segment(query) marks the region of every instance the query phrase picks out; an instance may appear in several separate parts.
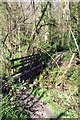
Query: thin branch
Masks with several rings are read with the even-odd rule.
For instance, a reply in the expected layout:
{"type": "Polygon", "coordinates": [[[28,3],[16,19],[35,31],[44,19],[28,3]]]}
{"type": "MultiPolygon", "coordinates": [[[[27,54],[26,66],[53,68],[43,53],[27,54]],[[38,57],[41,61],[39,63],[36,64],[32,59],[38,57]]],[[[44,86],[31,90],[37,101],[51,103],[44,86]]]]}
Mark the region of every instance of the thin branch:
{"type": "MultiPolygon", "coordinates": [[[[16,29],[17,25],[23,17],[23,16],[21,17],[17,20],[17,22],[14,26],[6,35],[4,39],[4,41],[1,42],[4,44],[9,34],[10,34],[13,30],[16,29]]],[[[25,19],[23,20],[23,24],[28,19],[28,17],[25,18],[25,19]]],[[[27,7],[27,9],[29,8],[31,3],[29,4],[29,6],[27,7]]],[[[8,11],[10,13],[10,12],[8,11]]],[[[5,3],[6,4],[6,3],[5,3]]],[[[11,14],[10,15],[11,15],[11,14]]],[[[11,16],[12,17],[12,16],[11,16]]],[[[3,46],[4,46],[4,45],[3,46]]]]}
{"type": "Polygon", "coordinates": [[[37,28],[40,23],[44,15],[47,8],[47,6],[51,4],[50,2],[47,2],[46,6],[43,11],[39,21],[38,22],[36,26],[37,28]]]}
{"type": "Polygon", "coordinates": [[[8,36],[17,26],[17,25],[22,18],[23,17],[20,17],[17,22],[14,26],[7,34],[4,39],[4,41],[2,41],[4,44],[8,36]]]}
{"type": "Polygon", "coordinates": [[[38,28],[38,27],[41,22],[43,17],[44,17],[47,7],[47,6],[51,4],[50,2],[47,2],[46,6],[43,11],[41,16],[36,26],[36,30],[34,25],[34,30],[33,28],[34,31],[31,36],[29,45],[28,50],[29,50],[32,43],[35,38],[35,34],[39,32],[37,32],[38,28]]]}
{"type": "Polygon", "coordinates": [[[45,24],[44,24],[39,27],[37,31],[38,34],[39,32],[39,30],[44,26],[49,25],[59,27],[55,24],[49,23],[45,24]]]}
{"type": "MultiPolygon", "coordinates": [[[[79,47],[78,46],[77,41],[71,29],[71,28],[70,26],[70,31],[72,35],[75,42],[75,44],[77,48],[78,52],[79,52],[79,47]]],[[[80,53],[79,53],[79,57],[80,57],[80,53]]]]}

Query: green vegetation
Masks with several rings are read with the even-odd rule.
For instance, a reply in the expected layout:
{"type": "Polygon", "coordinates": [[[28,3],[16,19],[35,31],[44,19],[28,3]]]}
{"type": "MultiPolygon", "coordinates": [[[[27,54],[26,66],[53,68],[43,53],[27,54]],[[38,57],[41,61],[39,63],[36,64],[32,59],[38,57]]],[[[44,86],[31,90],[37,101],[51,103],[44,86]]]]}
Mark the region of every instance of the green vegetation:
{"type": "MultiPolygon", "coordinates": [[[[2,90],[2,94],[0,93],[0,120],[15,120],[17,119],[22,120],[30,118],[33,113],[32,108],[36,105],[37,107],[37,102],[41,101],[43,104],[49,106],[55,118],[77,118],[80,116],[79,112],[80,103],[79,99],[80,93],[80,85],[79,81],[80,77],[79,67],[80,63],[80,49],[79,51],[80,46],[79,41],[80,43],[80,2],[63,2],[57,3],[56,8],[52,0],[49,2],[42,2],[36,3],[32,0],[32,2],[23,4],[22,2],[18,3],[10,3],[4,2],[0,3],[0,6],[2,6],[2,19],[1,17],[2,23],[1,27],[2,29],[0,46],[1,52],[1,66],[2,70],[1,77],[0,85],[2,81],[2,87],[1,85],[0,91],[2,90]],[[20,65],[13,72],[11,68],[11,64],[10,60],[38,53],[46,55],[46,68],[44,65],[43,71],[32,78],[26,78],[11,77],[12,72],[14,74],[20,69],[20,65]]],[[[21,61],[15,61],[13,65],[19,65],[21,61]]],[[[49,118],[49,115],[45,116],[49,118]]]]}

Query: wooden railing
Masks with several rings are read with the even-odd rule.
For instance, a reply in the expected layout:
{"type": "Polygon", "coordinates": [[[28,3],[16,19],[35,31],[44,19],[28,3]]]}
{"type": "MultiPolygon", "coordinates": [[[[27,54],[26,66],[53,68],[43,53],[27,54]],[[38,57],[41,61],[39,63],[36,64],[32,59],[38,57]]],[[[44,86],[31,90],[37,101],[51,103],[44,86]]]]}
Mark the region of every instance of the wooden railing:
{"type": "Polygon", "coordinates": [[[24,57],[14,59],[10,60],[11,64],[11,77],[15,77],[15,76],[19,75],[19,77],[23,77],[24,79],[25,76],[29,76],[30,78],[34,77],[32,76],[35,75],[41,71],[42,71],[44,65],[46,65],[46,58],[45,54],[40,55],[42,54],[34,54],[36,55],[32,55],[24,57]]]}

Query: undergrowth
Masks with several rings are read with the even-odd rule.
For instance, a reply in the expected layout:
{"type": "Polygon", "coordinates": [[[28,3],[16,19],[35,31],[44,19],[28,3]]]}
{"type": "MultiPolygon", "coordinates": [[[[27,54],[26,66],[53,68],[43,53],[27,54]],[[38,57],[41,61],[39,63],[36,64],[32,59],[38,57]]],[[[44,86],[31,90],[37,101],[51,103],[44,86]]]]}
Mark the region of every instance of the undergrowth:
{"type": "MultiPolygon", "coordinates": [[[[64,77],[63,74],[65,70],[68,65],[71,57],[70,53],[66,53],[68,54],[58,63],[62,62],[61,63],[59,66],[59,67],[54,65],[50,67],[51,66],[47,66],[39,76],[34,79],[34,82],[31,84],[27,84],[28,79],[25,83],[18,83],[14,85],[12,85],[10,90],[8,94],[3,93],[1,97],[2,101],[1,103],[2,107],[1,107],[2,109],[0,113],[1,114],[0,119],[5,120],[27,119],[31,111],[29,109],[29,104],[26,104],[25,99],[23,96],[29,94],[35,97],[36,98],[41,98],[42,101],[44,105],[46,104],[50,107],[52,111],[54,116],[56,117],[63,118],[78,118],[79,113],[78,109],[79,101],[78,102],[79,94],[78,90],[79,84],[79,75],[80,73],[78,71],[79,68],[74,59],[70,68],[65,75],[64,77]],[[41,96],[43,94],[42,98],[41,96]]],[[[27,97],[26,99],[28,99],[27,97]]]]}
{"type": "Polygon", "coordinates": [[[37,91],[37,97],[39,97],[40,96],[42,92],[46,90],[46,91],[42,99],[43,103],[49,105],[51,108],[53,112],[53,113],[55,116],[56,117],[60,116],[60,118],[78,118],[79,113],[78,108],[78,104],[79,100],[78,102],[79,94],[78,90],[79,82],[79,73],[78,68],[79,68],[74,59],[72,63],[72,64],[69,70],[68,70],[66,75],[64,77],[63,74],[67,67],[69,63],[71,56],[70,52],[69,54],[68,52],[67,55],[61,60],[62,64],[58,67],[60,68],[54,66],[54,64],[51,68],[47,67],[39,77],[39,78],[35,80],[36,85],[38,85],[41,89],[37,91]]]}

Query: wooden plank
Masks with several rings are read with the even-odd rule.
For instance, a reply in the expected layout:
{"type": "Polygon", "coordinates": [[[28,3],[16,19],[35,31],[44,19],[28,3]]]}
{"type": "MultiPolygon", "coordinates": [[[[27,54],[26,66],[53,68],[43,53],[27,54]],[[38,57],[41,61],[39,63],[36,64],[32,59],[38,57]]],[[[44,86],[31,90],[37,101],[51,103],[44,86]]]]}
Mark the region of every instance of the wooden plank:
{"type": "Polygon", "coordinates": [[[22,63],[17,65],[16,65],[12,67],[11,68],[11,69],[16,68],[23,65],[22,63]]]}
{"type": "Polygon", "coordinates": [[[11,68],[11,69],[16,68],[23,65],[23,61],[25,65],[26,64],[31,62],[30,61],[24,62],[24,59],[21,63],[21,64],[16,65],[12,67],[11,68]]]}
{"type": "Polygon", "coordinates": [[[21,73],[22,71],[22,70],[15,73],[12,74],[11,77],[15,76],[17,74],[21,73]]]}
{"type": "MultiPolygon", "coordinates": [[[[17,72],[12,74],[11,76],[14,76],[15,75],[23,72],[23,67],[21,67],[17,72]]],[[[24,71],[28,70],[29,68],[30,70],[30,65],[26,65],[28,66],[24,66],[24,71]]],[[[34,63],[33,62],[32,67],[36,66],[36,63],[34,63]]],[[[39,63],[40,63],[40,62],[39,61],[39,63]]]]}
{"type": "MultiPolygon", "coordinates": [[[[36,56],[36,53],[35,55],[31,55],[24,57],[13,59],[9,61],[16,61],[21,59],[28,58],[32,56],[36,56]]],[[[39,55],[38,53],[37,55],[39,55]]]]}
{"type": "Polygon", "coordinates": [[[22,65],[23,61],[24,61],[24,64],[26,64],[30,63],[30,60],[26,61],[28,60],[25,61],[24,60],[22,61],[21,62],[22,65]]]}
{"type": "Polygon", "coordinates": [[[15,59],[12,59],[11,62],[12,67],[10,68],[14,70],[16,68],[20,66],[22,66],[16,73],[12,72],[14,73],[10,76],[14,76],[18,74],[22,74],[23,75],[23,79],[24,77],[25,71],[30,71],[31,77],[32,79],[32,72],[35,67],[36,71],[37,74],[38,69],[39,65],[40,66],[42,70],[43,68],[43,62],[45,62],[46,64],[45,57],[44,58],[45,54],[40,55],[42,54],[36,54],[34,55],[28,56],[15,59]],[[20,60],[21,58],[20,64],[14,66],[14,61],[20,60]],[[30,66],[29,64],[30,62],[30,66]],[[27,64],[28,64],[28,65],[27,66],[27,64]],[[25,65],[26,65],[26,66],[25,67],[25,65]]]}
{"type": "MultiPolygon", "coordinates": [[[[23,68],[21,67],[17,72],[12,74],[11,76],[15,76],[15,75],[23,72],[23,68]]],[[[30,65],[26,66],[24,66],[24,71],[29,69],[30,67],[30,65]]]]}
{"type": "MultiPolygon", "coordinates": [[[[20,61],[21,64],[24,60],[25,64],[27,60],[28,61],[30,62],[31,58],[29,59],[25,59],[20,61]]],[[[34,59],[31,60],[34,61],[34,59]]]]}
{"type": "MultiPolygon", "coordinates": [[[[31,72],[29,68],[28,70],[24,71],[24,74],[29,74],[27,73],[31,72]]],[[[19,78],[23,76],[23,73],[19,74],[21,75],[18,75],[19,78]]],[[[37,67],[37,68],[41,67],[41,65],[40,63],[37,67]]],[[[34,67],[33,66],[32,71],[36,69],[36,67],[34,67]]],[[[14,75],[13,77],[15,77],[14,75]]]]}
{"type": "MultiPolygon", "coordinates": [[[[32,57],[24,59],[19,62],[21,62],[26,61],[32,59],[33,62],[35,60],[36,56],[33,57],[31,58],[32,57]]],[[[37,57],[38,59],[40,56],[37,57]]]]}

